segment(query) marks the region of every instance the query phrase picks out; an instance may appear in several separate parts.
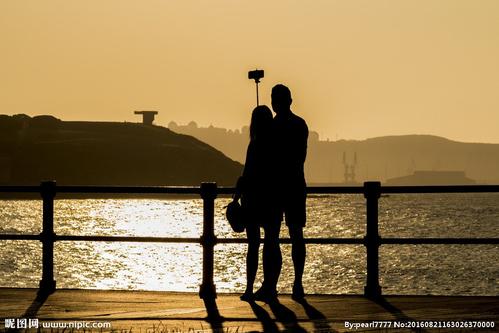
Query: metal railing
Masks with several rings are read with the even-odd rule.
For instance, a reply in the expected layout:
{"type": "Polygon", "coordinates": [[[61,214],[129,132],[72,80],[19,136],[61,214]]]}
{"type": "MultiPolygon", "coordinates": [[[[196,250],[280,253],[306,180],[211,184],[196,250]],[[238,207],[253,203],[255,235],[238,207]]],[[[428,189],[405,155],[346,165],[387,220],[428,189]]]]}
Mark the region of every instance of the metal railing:
{"type": "MultiPolygon", "coordinates": [[[[216,288],[213,280],[214,268],[214,248],[216,244],[227,243],[247,243],[246,238],[217,238],[214,232],[214,203],[218,194],[233,194],[234,188],[227,187],[217,187],[216,183],[202,183],[200,187],[138,187],[116,186],[57,186],[55,181],[42,182],[39,186],[0,186],[0,193],[40,193],[43,203],[43,220],[42,232],[38,235],[14,234],[0,234],[0,240],[37,240],[42,242],[42,277],[40,283],[40,292],[51,293],[56,290],[56,282],[54,278],[54,242],[59,241],[86,241],[131,242],[186,243],[198,243],[202,245],[203,251],[203,271],[199,294],[202,299],[211,299],[216,297],[216,288]],[[54,200],[57,193],[100,194],[190,194],[200,195],[203,201],[203,230],[200,238],[159,237],[57,235],[54,230],[54,200]]],[[[366,235],[362,238],[305,238],[305,244],[339,244],[362,245],[366,246],[366,283],[364,289],[364,296],[372,298],[376,298],[382,295],[381,287],[379,283],[379,247],[383,244],[483,244],[491,245],[499,244],[499,238],[381,238],[378,229],[378,200],[382,194],[423,193],[494,193],[499,192],[499,185],[432,186],[381,186],[381,182],[365,182],[364,186],[308,187],[307,194],[363,194],[366,200],[366,235]]],[[[281,243],[291,243],[291,239],[281,239],[281,243]]]]}

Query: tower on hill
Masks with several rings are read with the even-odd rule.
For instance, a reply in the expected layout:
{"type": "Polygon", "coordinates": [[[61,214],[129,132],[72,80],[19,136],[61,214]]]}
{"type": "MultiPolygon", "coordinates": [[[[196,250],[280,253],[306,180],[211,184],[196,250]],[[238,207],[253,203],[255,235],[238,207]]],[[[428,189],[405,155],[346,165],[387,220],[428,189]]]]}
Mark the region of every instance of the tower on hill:
{"type": "Polygon", "coordinates": [[[143,124],[148,125],[152,125],[153,122],[155,117],[158,113],[157,111],[135,111],[134,114],[141,114],[143,117],[143,124]]]}

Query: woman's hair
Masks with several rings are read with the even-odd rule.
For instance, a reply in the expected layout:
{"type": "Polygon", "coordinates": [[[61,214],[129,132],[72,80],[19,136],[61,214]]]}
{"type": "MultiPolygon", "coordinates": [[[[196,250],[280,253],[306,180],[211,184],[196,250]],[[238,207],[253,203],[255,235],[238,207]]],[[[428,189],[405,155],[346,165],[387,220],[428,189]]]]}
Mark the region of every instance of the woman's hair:
{"type": "Polygon", "coordinates": [[[266,135],[269,133],[273,118],[271,110],[265,105],[260,105],[255,108],[252,113],[250,128],[250,140],[253,140],[258,137],[262,135],[266,135]]]}

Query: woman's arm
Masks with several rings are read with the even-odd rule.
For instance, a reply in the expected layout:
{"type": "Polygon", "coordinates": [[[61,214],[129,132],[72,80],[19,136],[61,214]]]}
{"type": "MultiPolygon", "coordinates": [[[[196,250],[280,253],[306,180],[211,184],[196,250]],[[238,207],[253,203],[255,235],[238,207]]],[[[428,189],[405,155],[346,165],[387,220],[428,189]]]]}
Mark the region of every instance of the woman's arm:
{"type": "Polygon", "coordinates": [[[243,192],[244,185],[243,184],[244,180],[244,176],[240,176],[237,181],[235,189],[235,192],[233,197],[233,201],[237,201],[240,199],[243,192]]]}
{"type": "Polygon", "coordinates": [[[246,188],[245,183],[249,177],[251,173],[251,169],[253,166],[253,152],[252,143],[250,142],[248,146],[247,151],[246,158],[243,170],[242,176],[239,177],[236,184],[235,193],[232,200],[236,201],[240,199],[246,188]]]}
{"type": "Polygon", "coordinates": [[[251,178],[251,174],[253,173],[254,165],[254,143],[250,142],[247,149],[246,154],[246,160],[244,164],[243,173],[237,180],[236,186],[236,190],[234,194],[234,202],[240,199],[242,194],[246,191],[247,187],[247,183],[251,178]]]}

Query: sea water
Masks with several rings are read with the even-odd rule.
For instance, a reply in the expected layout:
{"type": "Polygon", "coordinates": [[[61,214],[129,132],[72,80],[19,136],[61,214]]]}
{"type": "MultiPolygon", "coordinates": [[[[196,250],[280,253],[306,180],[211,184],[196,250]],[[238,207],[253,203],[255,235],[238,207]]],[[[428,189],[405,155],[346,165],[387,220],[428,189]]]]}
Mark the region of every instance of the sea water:
{"type": "MultiPolygon", "coordinates": [[[[202,276],[202,247],[198,244],[147,243],[123,242],[58,241],[55,245],[55,277],[58,288],[187,291],[198,291],[202,276]]],[[[499,295],[499,245],[381,245],[380,250],[380,284],[385,294],[482,295],[499,295]]],[[[202,232],[202,199],[89,199],[55,200],[55,232],[60,235],[148,236],[159,237],[199,237],[202,232]]],[[[379,206],[379,229],[381,237],[434,237],[499,238],[499,194],[398,194],[380,198],[379,206]]],[[[366,254],[364,245],[318,245],[308,244],[304,279],[306,293],[337,294],[363,293],[366,276],[366,254]]],[[[360,195],[337,195],[309,196],[307,203],[307,224],[305,230],[305,237],[363,238],[366,230],[365,199],[360,195]]],[[[0,241],[0,287],[37,287],[41,276],[41,243],[37,241],[0,241]]],[[[218,292],[242,292],[245,286],[245,244],[218,244],[215,248],[215,282],[218,292]]],[[[39,200],[1,200],[0,205],[0,233],[37,234],[41,232],[42,206],[39,200]]],[[[224,216],[224,207],[230,200],[221,198],[215,201],[215,234],[220,238],[246,236],[233,233],[224,216]]],[[[293,279],[293,270],[290,245],[282,244],[283,268],[278,287],[280,292],[290,292],[293,279]]],[[[281,230],[281,237],[289,237],[284,223],[281,230]]],[[[257,284],[261,283],[262,269],[258,271],[257,284]]]]}

